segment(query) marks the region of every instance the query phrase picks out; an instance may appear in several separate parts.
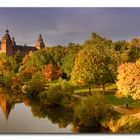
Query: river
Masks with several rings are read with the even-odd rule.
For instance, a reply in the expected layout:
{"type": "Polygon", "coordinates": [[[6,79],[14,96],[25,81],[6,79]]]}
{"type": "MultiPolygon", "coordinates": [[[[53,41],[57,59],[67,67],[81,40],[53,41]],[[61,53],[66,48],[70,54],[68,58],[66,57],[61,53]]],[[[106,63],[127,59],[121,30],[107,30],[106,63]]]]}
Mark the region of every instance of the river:
{"type": "Polygon", "coordinates": [[[6,116],[4,112],[0,108],[0,133],[72,133],[71,130],[71,125],[66,126],[68,127],[63,128],[59,128],[59,125],[57,124],[52,123],[48,118],[41,118],[33,117],[33,115],[31,111],[31,107],[27,107],[22,103],[18,104],[16,104],[11,110],[9,115],[7,119],[6,116]]]}

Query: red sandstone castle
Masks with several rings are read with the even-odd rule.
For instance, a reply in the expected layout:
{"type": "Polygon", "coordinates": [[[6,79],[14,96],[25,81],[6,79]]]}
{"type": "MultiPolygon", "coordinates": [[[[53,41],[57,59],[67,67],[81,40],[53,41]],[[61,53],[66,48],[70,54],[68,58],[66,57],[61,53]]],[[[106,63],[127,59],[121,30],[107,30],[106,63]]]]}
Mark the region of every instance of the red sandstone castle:
{"type": "Polygon", "coordinates": [[[5,34],[0,42],[0,53],[5,53],[9,56],[16,54],[17,51],[20,51],[22,55],[28,54],[30,51],[35,51],[39,49],[41,49],[45,47],[45,45],[42,38],[41,34],[40,33],[38,40],[37,38],[36,44],[33,48],[33,46],[29,46],[23,45],[24,46],[20,45],[16,45],[15,39],[13,36],[12,40],[9,34],[9,32],[10,31],[6,30],[5,34]]]}

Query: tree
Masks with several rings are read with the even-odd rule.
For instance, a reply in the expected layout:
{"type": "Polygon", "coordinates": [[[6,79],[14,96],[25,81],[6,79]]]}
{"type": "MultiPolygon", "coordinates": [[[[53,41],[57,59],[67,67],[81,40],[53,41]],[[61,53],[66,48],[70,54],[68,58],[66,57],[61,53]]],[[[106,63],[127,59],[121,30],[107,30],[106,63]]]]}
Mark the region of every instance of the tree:
{"type": "Polygon", "coordinates": [[[33,74],[31,79],[29,80],[31,81],[26,82],[24,86],[24,90],[25,94],[29,97],[35,97],[40,93],[44,91],[46,86],[46,81],[41,72],[37,72],[33,74]]]}
{"type": "Polygon", "coordinates": [[[108,104],[105,99],[104,96],[98,93],[88,97],[86,97],[83,99],[82,99],[80,103],[76,105],[74,109],[75,113],[75,115],[79,120],[80,124],[86,126],[84,127],[99,128],[101,126],[101,122],[107,120],[108,120],[113,116],[111,115],[115,113],[114,112],[111,106],[111,105],[108,104]]]}
{"type": "Polygon", "coordinates": [[[49,53],[44,49],[40,49],[42,50],[38,50],[34,52],[31,52],[23,58],[22,64],[19,70],[20,71],[21,71],[27,67],[34,67],[38,70],[37,71],[43,70],[41,69],[47,64],[53,63],[51,64],[55,63],[54,62],[53,58],[50,53],[49,53]]]}
{"type": "Polygon", "coordinates": [[[18,50],[14,56],[14,59],[17,65],[16,73],[17,71],[18,73],[18,71],[23,59],[23,56],[19,50],[18,50]]]}
{"type": "Polygon", "coordinates": [[[59,45],[57,46],[56,46],[45,48],[45,50],[49,55],[50,53],[50,55],[52,58],[53,59],[53,63],[51,64],[55,65],[60,68],[62,65],[62,61],[65,55],[65,47],[59,45]]]}
{"type": "Polygon", "coordinates": [[[118,51],[122,53],[128,49],[128,42],[124,40],[119,41],[113,42],[112,47],[116,50],[114,51],[118,51]]]}
{"type": "Polygon", "coordinates": [[[70,79],[71,73],[74,66],[74,62],[77,54],[82,47],[80,45],[72,43],[69,43],[68,47],[65,49],[65,54],[66,52],[65,58],[64,56],[62,63],[63,61],[62,66],[62,68],[64,72],[65,74],[66,72],[67,78],[68,79],[70,79]]]}
{"type": "Polygon", "coordinates": [[[56,80],[59,79],[60,76],[61,78],[62,74],[61,70],[60,70],[51,64],[49,64],[45,66],[43,70],[42,69],[43,74],[48,81],[56,80]]]}
{"type": "Polygon", "coordinates": [[[23,83],[27,82],[31,79],[33,74],[37,72],[36,68],[34,67],[25,67],[23,70],[18,73],[20,78],[22,82],[23,83]]]}
{"type": "Polygon", "coordinates": [[[85,85],[89,85],[89,93],[91,93],[91,86],[94,84],[101,84],[103,87],[103,92],[105,92],[105,84],[108,83],[113,82],[115,78],[114,72],[115,70],[114,60],[112,57],[112,49],[110,49],[110,39],[109,41],[96,36],[97,40],[93,39],[95,40],[91,41],[85,42],[83,49],[79,51],[79,52],[75,60],[75,64],[73,69],[72,72],[72,78],[71,78],[75,83],[85,85]],[[92,43],[96,42],[95,43],[95,44],[92,43]],[[100,42],[97,41],[99,40],[100,42]]]}
{"type": "Polygon", "coordinates": [[[128,49],[128,57],[130,62],[135,62],[140,56],[140,39],[136,38],[134,38],[134,40],[133,38],[131,42],[129,42],[128,49]]]}
{"type": "Polygon", "coordinates": [[[7,89],[11,89],[12,78],[15,76],[17,75],[15,74],[17,66],[15,61],[13,57],[11,55],[10,57],[3,53],[1,53],[0,56],[0,84],[1,86],[6,88],[7,89]]]}
{"type": "Polygon", "coordinates": [[[66,106],[72,103],[72,94],[74,93],[73,86],[68,81],[64,80],[60,80],[56,83],[52,83],[50,87],[46,90],[39,94],[40,99],[42,103],[52,106],[66,106]]]}
{"type": "Polygon", "coordinates": [[[75,64],[73,69],[72,71],[71,80],[76,83],[82,85],[89,85],[89,92],[91,95],[91,86],[94,82],[95,84],[95,72],[93,70],[94,66],[94,62],[91,60],[95,58],[91,57],[93,56],[89,54],[89,56],[86,51],[87,50],[81,50],[78,54],[75,60],[75,64]]]}
{"type": "Polygon", "coordinates": [[[117,81],[116,84],[118,89],[118,93],[121,97],[125,97],[132,96],[132,98],[136,99],[140,99],[140,66],[139,64],[140,60],[139,60],[135,63],[126,63],[119,66],[118,71],[117,81]]]}

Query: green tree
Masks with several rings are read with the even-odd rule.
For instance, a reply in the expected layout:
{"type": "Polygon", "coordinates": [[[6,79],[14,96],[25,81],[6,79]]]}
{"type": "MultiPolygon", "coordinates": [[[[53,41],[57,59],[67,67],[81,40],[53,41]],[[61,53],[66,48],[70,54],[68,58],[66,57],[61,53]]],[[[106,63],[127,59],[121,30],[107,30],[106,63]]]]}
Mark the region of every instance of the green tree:
{"type": "Polygon", "coordinates": [[[136,38],[135,38],[130,41],[132,42],[129,42],[128,49],[128,57],[130,62],[135,62],[140,56],[140,39],[136,38]]]}
{"type": "Polygon", "coordinates": [[[73,86],[67,81],[63,80],[59,80],[57,83],[53,83],[48,89],[42,92],[39,96],[42,103],[47,104],[53,106],[64,106],[70,104],[71,104],[72,100],[72,94],[74,93],[73,88],[73,86]]]}
{"type": "Polygon", "coordinates": [[[16,62],[12,56],[10,56],[10,57],[3,53],[0,53],[0,84],[3,88],[4,87],[8,89],[11,89],[12,78],[17,75],[15,75],[16,69],[17,67],[16,62]]]}
{"type": "Polygon", "coordinates": [[[18,50],[14,56],[14,59],[16,62],[17,67],[16,72],[18,72],[18,71],[23,59],[23,56],[19,50],[18,50]]]}
{"type": "Polygon", "coordinates": [[[89,93],[91,93],[91,86],[94,84],[101,84],[103,87],[103,92],[105,92],[105,84],[108,83],[113,82],[115,79],[114,70],[115,72],[114,58],[112,57],[112,53],[113,49],[110,48],[110,40],[104,39],[100,37],[93,35],[95,36],[93,40],[86,42],[85,43],[83,49],[79,51],[79,52],[75,60],[75,64],[73,69],[72,72],[72,81],[73,81],[78,84],[87,85],[89,86],[89,93]]]}
{"type": "Polygon", "coordinates": [[[55,46],[51,47],[45,48],[45,51],[49,54],[50,54],[53,59],[53,64],[54,64],[58,67],[60,68],[62,66],[62,62],[65,55],[65,47],[61,46],[55,46]]]}
{"type": "Polygon", "coordinates": [[[41,72],[37,72],[33,74],[31,80],[26,83],[25,84],[22,89],[24,89],[21,91],[24,91],[27,96],[30,97],[35,97],[40,93],[44,91],[46,86],[46,81],[42,73],[41,72]]]}
{"type": "Polygon", "coordinates": [[[112,43],[112,47],[116,50],[114,51],[118,51],[122,53],[128,49],[128,42],[124,40],[120,40],[122,41],[117,41],[112,43]]]}
{"type": "Polygon", "coordinates": [[[101,122],[107,120],[109,120],[112,116],[112,115],[114,112],[111,106],[111,105],[108,104],[105,99],[104,96],[98,93],[91,96],[87,97],[86,97],[83,99],[81,101],[78,105],[76,105],[74,109],[76,117],[79,119],[80,124],[81,124],[87,127],[92,127],[99,128],[97,127],[101,126],[101,122]]]}
{"type": "Polygon", "coordinates": [[[82,47],[80,45],[72,43],[69,43],[68,47],[65,49],[65,53],[66,53],[65,57],[63,59],[62,68],[64,72],[65,74],[66,72],[67,78],[68,79],[70,79],[71,73],[74,66],[74,62],[77,54],[82,47]]]}
{"type": "Polygon", "coordinates": [[[49,53],[44,49],[40,49],[42,50],[38,50],[34,52],[31,52],[23,58],[22,65],[20,67],[19,71],[21,71],[28,67],[34,67],[38,70],[36,71],[40,71],[44,66],[44,65],[52,63],[54,63],[53,59],[50,53],[49,53]]]}

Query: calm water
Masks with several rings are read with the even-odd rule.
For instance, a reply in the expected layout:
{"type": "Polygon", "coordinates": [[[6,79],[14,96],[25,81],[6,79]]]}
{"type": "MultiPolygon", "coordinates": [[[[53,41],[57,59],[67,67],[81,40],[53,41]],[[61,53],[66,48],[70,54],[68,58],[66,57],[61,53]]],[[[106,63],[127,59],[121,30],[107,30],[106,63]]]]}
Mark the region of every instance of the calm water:
{"type": "Polygon", "coordinates": [[[27,107],[22,103],[14,105],[14,108],[12,108],[8,117],[8,119],[6,119],[6,116],[4,112],[0,108],[0,133],[72,133],[70,129],[71,129],[71,125],[68,125],[68,126],[64,128],[60,128],[58,124],[51,123],[53,122],[47,118],[43,118],[33,117],[33,115],[31,111],[31,107],[27,107]]]}
{"type": "Polygon", "coordinates": [[[38,100],[33,100],[26,98],[28,97],[23,97],[22,98],[20,94],[13,95],[15,94],[9,94],[0,92],[0,133],[68,133],[101,133],[105,132],[105,131],[99,128],[98,131],[96,127],[96,129],[86,128],[80,125],[79,127],[79,122],[75,117],[73,109],[70,109],[62,107],[49,107],[43,104],[38,100]]]}
{"type": "Polygon", "coordinates": [[[72,133],[71,129],[72,127],[71,123],[72,121],[72,117],[73,111],[69,109],[57,107],[58,108],[49,108],[43,105],[38,101],[35,100],[33,101],[26,98],[26,99],[17,95],[16,96],[11,94],[11,95],[3,93],[0,92],[0,133],[72,133]]]}

